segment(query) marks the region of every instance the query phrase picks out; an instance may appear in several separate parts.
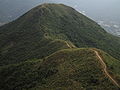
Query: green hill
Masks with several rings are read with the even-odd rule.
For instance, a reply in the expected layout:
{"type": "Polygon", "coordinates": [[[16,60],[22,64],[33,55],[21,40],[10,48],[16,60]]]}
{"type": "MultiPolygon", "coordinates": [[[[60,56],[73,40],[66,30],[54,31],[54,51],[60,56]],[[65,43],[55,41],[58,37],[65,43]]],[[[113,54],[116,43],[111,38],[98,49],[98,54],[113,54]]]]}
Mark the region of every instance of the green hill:
{"type": "Polygon", "coordinates": [[[44,4],[34,8],[16,20],[1,27],[0,28],[0,90],[119,90],[120,80],[120,47],[119,49],[120,43],[120,38],[112,35],[108,33],[98,25],[98,24],[87,17],[81,14],[74,9],[68,6],[61,4],[44,4]]]}
{"type": "Polygon", "coordinates": [[[118,48],[120,45],[120,38],[114,36],[108,33],[99,26],[98,24],[87,17],[81,14],[74,9],[70,7],[66,6],[62,4],[44,4],[34,8],[16,20],[12,22],[1,27],[0,28],[0,65],[6,65],[15,63],[28,60],[28,59],[39,58],[43,58],[51,54],[56,51],[63,49],[68,48],[66,45],[64,40],[71,42],[76,46],[80,48],[91,47],[102,49],[111,55],[115,58],[119,59],[120,57],[120,48],[118,48]]]}
{"type": "MultiPolygon", "coordinates": [[[[3,67],[0,68],[0,89],[3,90],[49,90],[118,90],[118,89],[107,76],[103,73],[103,68],[100,66],[102,66],[99,61],[99,60],[96,55],[92,50],[93,49],[64,49],[66,50],[61,50],[43,59],[34,60],[30,60],[23,63],[11,65],[3,67]]],[[[115,78],[119,83],[120,85],[120,61],[118,61],[113,58],[107,54],[102,51],[98,50],[97,50],[101,56],[101,58],[102,56],[107,64],[108,70],[109,71],[110,70],[111,75],[117,78],[115,78]],[[113,64],[111,63],[109,62],[114,62],[113,64]]]]}

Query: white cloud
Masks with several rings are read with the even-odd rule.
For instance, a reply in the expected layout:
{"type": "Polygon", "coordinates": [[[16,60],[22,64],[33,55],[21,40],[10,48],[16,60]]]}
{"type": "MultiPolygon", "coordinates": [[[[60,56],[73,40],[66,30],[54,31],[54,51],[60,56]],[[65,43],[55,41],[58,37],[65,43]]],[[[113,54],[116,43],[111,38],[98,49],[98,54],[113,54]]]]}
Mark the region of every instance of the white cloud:
{"type": "Polygon", "coordinates": [[[113,25],[113,27],[118,28],[120,27],[117,25],[113,25]]]}

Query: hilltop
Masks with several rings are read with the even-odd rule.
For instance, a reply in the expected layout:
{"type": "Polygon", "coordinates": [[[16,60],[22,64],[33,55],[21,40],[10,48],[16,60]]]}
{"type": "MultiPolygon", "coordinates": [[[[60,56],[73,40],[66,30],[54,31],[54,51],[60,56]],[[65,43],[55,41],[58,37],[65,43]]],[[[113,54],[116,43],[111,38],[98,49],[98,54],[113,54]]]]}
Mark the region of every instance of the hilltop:
{"type": "Polygon", "coordinates": [[[120,57],[120,48],[118,48],[120,45],[120,38],[114,36],[108,33],[98,25],[98,24],[87,17],[81,14],[74,9],[68,6],[66,6],[62,4],[44,4],[34,8],[16,20],[12,22],[1,27],[0,28],[0,61],[1,59],[0,65],[5,65],[19,62],[29,60],[27,59],[39,58],[43,58],[51,54],[56,51],[67,48],[64,42],[65,41],[71,42],[76,46],[80,48],[90,47],[102,49],[111,55],[115,58],[119,59],[120,57]],[[60,40],[57,43],[56,40],[60,40]]]}
{"type": "Polygon", "coordinates": [[[78,12],[74,8],[61,4],[42,4],[32,9],[14,21],[0,27],[0,89],[3,90],[36,90],[54,90],[58,89],[67,90],[108,90],[119,90],[120,80],[120,48],[118,48],[120,45],[120,38],[112,35],[108,33],[95,22],[87,17],[78,12]]]}

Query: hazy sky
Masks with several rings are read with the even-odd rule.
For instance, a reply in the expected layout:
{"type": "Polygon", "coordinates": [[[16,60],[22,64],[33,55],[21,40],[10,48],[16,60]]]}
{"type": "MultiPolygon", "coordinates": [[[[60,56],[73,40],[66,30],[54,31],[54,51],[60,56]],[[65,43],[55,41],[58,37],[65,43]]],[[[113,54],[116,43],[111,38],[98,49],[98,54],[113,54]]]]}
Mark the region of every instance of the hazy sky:
{"type": "Polygon", "coordinates": [[[59,3],[64,3],[70,5],[74,7],[78,10],[83,11],[89,16],[95,19],[100,19],[102,18],[108,20],[106,19],[111,20],[119,20],[120,22],[120,0],[51,0],[59,3]]]}
{"type": "Polygon", "coordinates": [[[8,15],[8,16],[12,15],[16,17],[20,15],[21,15],[26,12],[30,9],[42,3],[46,2],[63,3],[71,6],[75,8],[79,11],[86,13],[86,15],[94,19],[95,20],[108,20],[119,21],[120,23],[120,0],[0,0],[0,16],[3,18],[8,15]]]}

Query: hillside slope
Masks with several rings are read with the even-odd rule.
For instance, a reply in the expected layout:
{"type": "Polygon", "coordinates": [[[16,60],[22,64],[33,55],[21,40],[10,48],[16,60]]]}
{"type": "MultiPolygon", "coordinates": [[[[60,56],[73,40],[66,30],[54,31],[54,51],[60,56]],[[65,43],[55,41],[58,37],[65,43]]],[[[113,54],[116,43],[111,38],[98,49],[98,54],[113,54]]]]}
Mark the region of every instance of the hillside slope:
{"type": "Polygon", "coordinates": [[[1,27],[0,28],[0,65],[5,65],[19,62],[35,58],[43,58],[58,50],[62,49],[67,48],[66,45],[63,40],[65,40],[71,42],[76,46],[81,48],[82,47],[93,47],[101,49],[105,51],[114,57],[118,59],[120,59],[120,48],[118,48],[120,45],[120,38],[113,36],[105,31],[96,23],[85,16],[79,13],[74,9],[70,7],[60,4],[43,4],[31,10],[16,20],[12,22],[1,27]],[[58,43],[53,41],[60,40],[61,42],[58,46],[58,43]],[[48,54],[47,50],[51,51],[48,54]],[[48,45],[51,44],[52,42],[52,45],[48,45]],[[43,54],[44,51],[44,56],[43,54]]]}
{"type": "MultiPolygon", "coordinates": [[[[95,52],[91,49],[65,49],[67,50],[62,50],[55,53],[43,59],[27,61],[23,63],[11,65],[3,67],[0,68],[0,89],[3,90],[21,90],[25,89],[34,90],[34,89],[39,90],[57,90],[55,89],[70,90],[72,89],[77,90],[118,90],[117,86],[113,84],[113,82],[104,74],[103,69],[98,57],[96,56],[95,52]]],[[[109,56],[105,54],[101,51],[99,51],[102,56],[104,54],[103,58],[108,58],[107,61],[109,58],[109,61],[113,61],[114,59],[109,56]]],[[[115,75],[119,75],[120,76],[120,69],[114,68],[115,74],[113,71],[112,74],[115,77],[117,76],[115,75]]],[[[109,68],[114,67],[114,65],[111,65],[109,62],[107,66],[109,68]]],[[[118,62],[115,61],[114,64],[116,64],[116,67],[120,67],[119,66],[118,62]]],[[[119,77],[115,78],[114,79],[118,81],[119,85],[120,83],[118,80],[119,79],[120,81],[120,77],[119,77]]],[[[112,69],[107,69],[110,70],[112,69]]]]}

